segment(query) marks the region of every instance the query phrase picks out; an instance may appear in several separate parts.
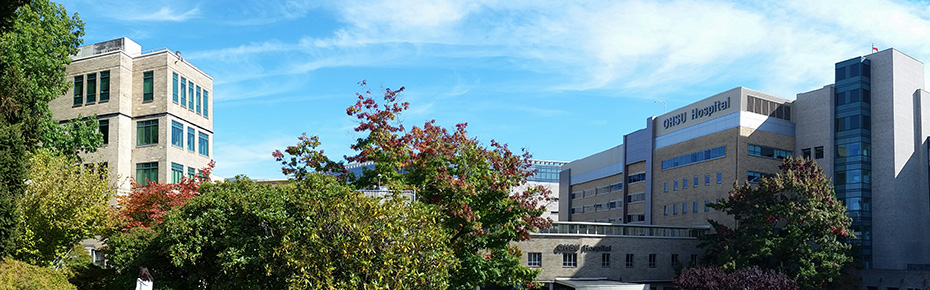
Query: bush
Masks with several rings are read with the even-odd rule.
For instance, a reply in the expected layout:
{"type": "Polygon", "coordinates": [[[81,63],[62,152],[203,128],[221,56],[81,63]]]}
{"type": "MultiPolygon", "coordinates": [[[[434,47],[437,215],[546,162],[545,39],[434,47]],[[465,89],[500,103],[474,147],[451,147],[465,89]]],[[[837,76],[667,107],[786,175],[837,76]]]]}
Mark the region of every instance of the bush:
{"type": "Polygon", "coordinates": [[[23,290],[70,289],[76,289],[76,287],[68,282],[66,276],[51,269],[35,266],[8,258],[0,263],[0,290],[23,290]]]}
{"type": "Polygon", "coordinates": [[[799,289],[798,283],[792,280],[782,273],[777,272],[773,270],[762,270],[757,267],[736,270],[728,273],[717,267],[685,268],[673,283],[675,287],[682,290],[730,290],[753,289],[778,289],[795,290],[799,289]]]}

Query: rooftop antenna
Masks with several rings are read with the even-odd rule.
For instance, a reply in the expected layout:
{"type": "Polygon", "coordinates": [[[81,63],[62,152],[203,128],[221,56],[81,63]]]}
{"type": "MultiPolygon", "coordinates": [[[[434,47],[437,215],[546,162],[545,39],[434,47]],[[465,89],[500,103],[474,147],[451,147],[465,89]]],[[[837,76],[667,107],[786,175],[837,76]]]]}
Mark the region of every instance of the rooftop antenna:
{"type": "Polygon", "coordinates": [[[181,56],[181,51],[175,51],[175,53],[178,58],[179,59],[174,62],[176,63],[181,60],[183,60],[183,58],[181,56]]]}
{"type": "Polygon", "coordinates": [[[665,101],[659,100],[654,100],[654,103],[661,103],[663,105],[665,112],[663,114],[667,113],[667,105],[665,101]]]}

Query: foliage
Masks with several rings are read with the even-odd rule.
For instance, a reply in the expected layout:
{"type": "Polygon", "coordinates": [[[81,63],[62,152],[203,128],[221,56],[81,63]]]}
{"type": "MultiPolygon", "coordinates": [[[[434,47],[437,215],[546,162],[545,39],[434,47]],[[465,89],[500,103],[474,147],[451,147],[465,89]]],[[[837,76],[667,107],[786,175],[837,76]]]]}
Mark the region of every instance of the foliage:
{"type": "Polygon", "coordinates": [[[741,269],[756,266],[781,272],[798,282],[803,289],[816,289],[821,288],[839,275],[842,267],[853,260],[846,254],[850,246],[841,240],[853,237],[847,230],[852,222],[845,212],[845,206],[836,199],[832,186],[820,167],[810,160],[787,158],[780,167],[784,172],[772,178],[763,178],[756,188],[747,184],[735,186],[728,199],[711,206],[734,216],[738,226],[733,229],[714,221],[710,221],[716,233],[704,237],[701,246],[706,248],[707,256],[703,261],[721,267],[725,270],[741,269]]]}
{"type": "Polygon", "coordinates": [[[161,184],[150,180],[146,186],[134,180],[132,184],[132,190],[130,194],[118,197],[119,209],[114,213],[117,226],[126,231],[138,227],[148,228],[161,221],[164,215],[173,208],[183,206],[190,199],[198,195],[202,184],[209,181],[215,162],[211,161],[206,168],[200,169],[194,178],[182,177],[180,182],[161,184]]]}
{"type": "Polygon", "coordinates": [[[58,271],[67,277],[69,282],[76,286],[80,290],[84,289],[89,290],[106,289],[108,285],[112,285],[112,280],[117,274],[115,270],[109,268],[105,269],[93,263],[93,261],[86,248],[79,244],[75,244],[71,251],[63,258],[63,266],[58,271]]]}
{"type": "Polygon", "coordinates": [[[64,275],[49,268],[34,266],[27,263],[10,259],[5,259],[0,264],[0,290],[36,290],[59,289],[63,290],[68,289],[76,289],[75,286],[69,283],[64,275]]]}
{"type": "MultiPolygon", "coordinates": [[[[525,152],[518,155],[511,152],[507,146],[491,140],[489,148],[481,145],[478,140],[467,136],[466,123],[458,124],[451,132],[431,121],[407,131],[397,118],[410,105],[397,99],[404,87],[397,90],[385,89],[382,104],[375,100],[370,91],[356,95],[357,103],[346,110],[347,114],[360,120],[355,132],[366,132],[367,136],[358,139],[351,147],[358,154],[346,158],[350,162],[374,162],[375,170],[366,170],[359,176],[350,173],[339,163],[333,162],[314,147],[319,145],[318,138],[302,136],[299,144],[287,148],[284,152],[276,151],[272,155],[285,166],[281,170],[299,181],[316,173],[335,173],[359,190],[382,184],[392,189],[416,190],[418,201],[437,206],[443,213],[442,224],[451,237],[444,243],[453,249],[460,266],[452,281],[452,288],[472,288],[483,285],[522,286],[534,280],[538,272],[518,264],[520,252],[509,247],[510,242],[528,239],[531,231],[551,225],[551,220],[539,217],[544,210],[543,202],[549,200],[549,191],[542,187],[532,187],[521,193],[511,194],[511,190],[525,184],[525,179],[535,173],[529,170],[531,155],[525,152]]],[[[360,85],[367,86],[363,80],[360,85]]]]}
{"type": "Polygon", "coordinates": [[[59,259],[78,241],[100,233],[106,224],[109,200],[113,197],[112,186],[109,182],[107,168],[91,165],[82,167],[69,158],[41,148],[30,156],[30,174],[27,192],[19,202],[23,232],[17,241],[16,258],[35,265],[50,266],[59,259]]]}
{"type": "Polygon", "coordinates": [[[15,249],[15,243],[19,229],[20,217],[17,202],[25,192],[26,186],[24,182],[27,178],[26,157],[26,149],[23,143],[19,125],[5,125],[0,120],[0,259],[12,254],[15,249]]]}
{"type": "Polygon", "coordinates": [[[687,268],[682,271],[678,278],[675,279],[673,283],[676,289],[687,290],[731,290],[754,289],[780,289],[784,290],[799,289],[799,285],[784,274],[773,270],[763,270],[757,267],[735,270],[728,273],[718,267],[701,267],[699,268],[687,268]]]}
{"type": "MultiPolygon", "coordinates": [[[[444,289],[455,264],[449,250],[441,241],[449,238],[438,224],[438,216],[423,205],[365,197],[328,176],[312,176],[298,184],[287,184],[275,187],[257,184],[244,177],[202,188],[202,195],[193,198],[185,205],[166,214],[162,223],[154,225],[152,229],[138,228],[116,234],[108,240],[111,263],[123,272],[131,272],[144,264],[151,270],[157,285],[178,289],[208,288],[213,289],[299,289],[316,288],[339,289],[377,289],[400,288],[444,289]]],[[[135,277],[123,277],[127,281],[135,277]]]]}

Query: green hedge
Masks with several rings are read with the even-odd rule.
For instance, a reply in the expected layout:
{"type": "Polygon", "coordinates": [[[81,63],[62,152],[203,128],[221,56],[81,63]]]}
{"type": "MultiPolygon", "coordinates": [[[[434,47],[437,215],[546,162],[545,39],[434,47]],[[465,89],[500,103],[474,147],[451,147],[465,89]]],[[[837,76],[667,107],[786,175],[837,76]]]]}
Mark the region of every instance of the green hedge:
{"type": "Polygon", "coordinates": [[[52,269],[35,266],[8,258],[0,262],[0,290],[28,290],[61,289],[76,290],[75,286],[68,282],[67,278],[62,274],[57,272],[52,269]]]}

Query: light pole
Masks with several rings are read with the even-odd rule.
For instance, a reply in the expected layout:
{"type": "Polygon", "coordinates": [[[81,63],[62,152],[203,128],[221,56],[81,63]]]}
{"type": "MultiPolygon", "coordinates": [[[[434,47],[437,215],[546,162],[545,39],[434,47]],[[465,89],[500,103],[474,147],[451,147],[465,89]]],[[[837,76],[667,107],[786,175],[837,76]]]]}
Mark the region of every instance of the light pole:
{"type": "Polygon", "coordinates": [[[665,101],[659,100],[654,100],[654,103],[661,103],[663,105],[665,112],[663,114],[667,113],[667,105],[665,101]]]}

